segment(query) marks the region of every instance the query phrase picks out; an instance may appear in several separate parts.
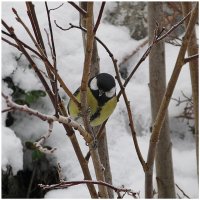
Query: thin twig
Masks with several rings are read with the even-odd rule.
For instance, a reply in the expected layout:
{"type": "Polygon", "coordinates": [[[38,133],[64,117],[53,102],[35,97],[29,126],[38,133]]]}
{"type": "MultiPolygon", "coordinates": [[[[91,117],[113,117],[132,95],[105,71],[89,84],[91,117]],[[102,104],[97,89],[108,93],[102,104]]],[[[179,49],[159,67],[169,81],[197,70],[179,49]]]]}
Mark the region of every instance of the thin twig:
{"type": "Polygon", "coordinates": [[[199,54],[195,54],[195,55],[190,56],[184,59],[184,64],[186,64],[186,63],[191,61],[195,59],[198,59],[199,58],[199,54]]]}
{"type": "Polygon", "coordinates": [[[53,57],[52,58],[54,62],[54,67],[56,70],[56,52],[55,47],[53,34],[51,22],[50,15],[50,11],[49,11],[47,2],[45,2],[45,5],[47,14],[49,27],[51,39],[52,48],[53,52],[53,57]]]}
{"type": "Polygon", "coordinates": [[[125,91],[125,89],[120,78],[120,74],[119,73],[117,64],[117,60],[115,60],[113,56],[111,58],[113,62],[116,75],[117,80],[119,84],[121,90],[119,90],[123,92],[122,93],[126,107],[128,114],[129,121],[129,125],[131,132],[133,140],[137,154],[137,155],[142,166],[144,171],[148,170],[147,169],[147,167],[140,150],[137,139],[136,132],[134,126],[133,118],[130,106],[130,102],[127,97],[127,95],[125,91]]]}
{"type": "Polygon", "coordinates": [[[119,63],[119,68],[131,58],[142,48],[148,43],[148,39],[146,39],[134,49],[132,53],[124,57],[120,64],[119,63]]]}
{"type": "MultiPolygon", "coordinates": [[[[52,58],[53,58],[53,51],[50,41],[49,34],[45,28],[44,29],[44,30],[46,34],[48,43],[50,50],[52,58]]],[[[52,79],[52,81],[53,81],[53,80],[52,79]]]]}
{"type": "MultiPolygon", "coordinates": [[[[35,54],[42,59],[42,56],[35,50],[28,45],[26,44],[18,38],[15,38],[16,40],[26,48],[31,51],[35,54]]],[[[13,43],[12,43],[6,39],[4,39],[2,40],[6,42],[12,46],[14,46],[16,48],[20,51],[21,51],[18,45],[17,45],[13,43]]],[[[2,34],[4,34],[8,36],[13,39],[14,39],[13,35],[10,34],[2,30],[2,34]]]]}
{"type": "Polygon", "coordinates": [[[1,37],[2,40],[12,46],[18,49],[19,50],[20,50],[18,46],[18,45],[15,44],[11,42],[3,37],[1,37]]]}
{"type": "Polygon", "coordinates": [[[26,25],[20,17],[17,12],[14,8],[12,8],[13,12],[16,16],[16,20],[21,24],[26,31],[33,42],[42,56],[48,60],[46,54],[46,53],[42,47],[41,48],[40,43],[38,44],[34,37],[27,26],[26,25]]]}
{"type": "MultiPolygon", "coordinates": [[[[31,22],[34,33],[37,41],[42,50],[46,57],[47,55],[45,47],[42,36],[39,25],[35,11],[34,4],[31,2],[26,2],[27,9],[27,13],[29,17],[30,22],[31,22]]],[[[22,21],[17,14],[17,12],[15,11],[17,16],[17,20],[19,20],[21,21],[20,24],[22,21]]],[[[49,73],[51,72],[46,71],[49,73]]]]}
{"type": "MultiPolygon", "coordinates": [[[[72,23],[69,23],[70,27],[69,25],[69,28],[64,28],[58,25],[55,19],[54,21],[55,25],[60,29],[64,31],[67,31],[74,28],[84,31],[86,34],[87,32],[88,31],[84,28],[80,26],[73,25],[72,23]]],[[[105,49],[111,58],[113,55],[106,45],[96,36],[94,36],[94,39],[98,41],[105,49]]]]}
{"type": "Polygon", "coordinates": [[[102,3],[99,13],[96,23],[93,30],[94,35],[95,35],[100,23],[102,16],[103,12],[106,2],[102,2],[102,3]]]}
{"type": "Polygon", "coordinates": [[[56,10],[63,6],[64,4],[63,2],[62,4],[55,8],[53,8],[49,9],[49,12],[52,11],[56,10]]]}
{"type": "Polygon", "coordinates": [[[44,71],[39,69],[42,74],[48,79],[51,81],[53,81],[44,71]]]}
{"type": "Polygon", "coordinates": [[[42,145],[47,138],[50,137],[51,134],[53,129],[53,121],[48,121],[49,125],[49,128],[47,133],[41,137],[38,141],[34,142],[35,147],[41,152],[47,154],[51,154],[58,148],[52,148],[50,149],[46,147],[43,147],[42,145]]]}
{"type": "MultiPolygon", "coordinates": [[[[50,11],[49,11],[47,2],[45,2],[45,4],[48,20],[49,27],[51,39],[52,48],[53,52],[53,57],[52,55],[54,69],[55,71],[54,82],[52,82],[53,91],[55,96],[55,104],[58,105],[58,91],[57,82],[58,76],[57,67],[56,56],[56,52],[55,47],[53,34],[51,22],[50,15],[50,11]]],[[[58,115],[58,107],[56,107],[55,114],[57,117],[58,115]]]]}
{"type": "Polygon", "coordinates": [[[179,184],[175,184],[176,186],[182,193],[186,198],[190,199],[190,197],[177,185],[179,184]]]}
{"type": "Polygon", "coordinates": [[[158,42],[163,39],[173,31],[179,26],[190,16],[192,11],[191,11],[177,23],[174,25],[165,33],[158,38],[157,41],[158,42]]]}
{"type": "Polygon", "coordinates": [[[3,109],[1,112],[1,113],[13,111],[13,108],[6,108],[8,109],[3,109]]]}
{"type": "MultiPolygon", "coordinates": [[[[103,131],[107,122],[109,118],[103,122],[100,127],[98,131],[97,132],[96,136],[98,143],[100,141],[104,133],[103,131]]],[[[85,157],[85,160],[88,161],[89,161],[90,157],[90,152],[89,150],[85,157]]]]}
{"type": "Polygon", "coordinates": [[[139,193],[134,192],[130,189],[120,188],[118,188],[112,185],[102,181],[82,180],[84,181],[64,181],[57,184],[49,185],[38,184],[39,186],[40,187],[45,190],[56,189],[61,189],[77,185],[89,183],[89,184],[93,184],[102,185],[110,188],[114,190],[116,193],[125,192],[129,195],[135,198],[137,198],[138,194],[139,193]]]}
{"type": "Polygon", "coordinates": [[[174,117],[178,119],[179,118],[190,120],[194,120],[194,117],[182,115],[181,115],[174,117]]]}
{"type": "Polygon", "coordinates": [[[87,14],[87,12],[76,4],[74,2],[68,1],[68,3],[72,5],[75,9],[77,9],[80,13],[81,14],[84,16],[88,15],[87,14]]]}

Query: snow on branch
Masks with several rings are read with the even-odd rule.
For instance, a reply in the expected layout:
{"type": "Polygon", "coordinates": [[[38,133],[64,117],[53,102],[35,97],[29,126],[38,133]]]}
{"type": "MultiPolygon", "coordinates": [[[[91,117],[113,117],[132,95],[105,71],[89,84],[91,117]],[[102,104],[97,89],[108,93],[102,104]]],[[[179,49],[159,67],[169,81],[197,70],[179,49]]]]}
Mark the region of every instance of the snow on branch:
{"type": "MultiPolygon", "coordinates": [[[[2,93],[2,96],[5,100],[8,107],[13,109],[14,110],[18,110],[22,112],[29,113],[27,114],[33,115],[39,118],[44,121],[46,121],[51,124],[51,123],[56,122],[57,122],[69,125],[69,126],[74,128],[74,129],[79,131],[80,133],[84,138],[87,143],[90,143],[93,139],[90,134],[86,131],[85,130],[82,126],[75,121],[70,118],[72,117],[66,117],[59,115],[58,117],[51,115],[47,115],[40,112],[36,110],[30,108],[26,105],[21,105],[17,104],[11,100],[12,99],[2,93]]],[[[49,130],[47,136],[48,138],[50,131],[51,133],[51,127],[50,125],[49,130]]]]}
{"type": "Polygon", "coordinates": [[[53,148],[49,149],[48,147],[43,147],[42,145],[47,138],[50,137],[51,134],[53,129],[53,122],[51,121],[49,121],[49,128],[47,133],[43,136],[36,142],[34,142],[35,147],[38,149],[40,150],[38,151],[45,153],[45,154],[49,154],[53,153],[56,149],[57,148],[53,148]]]}
{"type": "Polygon", "coordinates": [[[112,185],[102,181],[85,180],[81,181],[63,181],[57,184],[48,185],[40,184],[39,183],[39,187],[40,187],[45,190],[58,189],[62,189],[77,185],[84,184],[91,184],[102,185],[112,189],[113,190],[117,193],[118,197],[119,198],[123,198],[125,195],[126,194],[133,197],[134,198],[138,198],[139,196],[139,192],[134,192],[130,189],[123,188],[118,188],[112,185]],[[124,194],[121,194],[122,193],[124,194]]]}

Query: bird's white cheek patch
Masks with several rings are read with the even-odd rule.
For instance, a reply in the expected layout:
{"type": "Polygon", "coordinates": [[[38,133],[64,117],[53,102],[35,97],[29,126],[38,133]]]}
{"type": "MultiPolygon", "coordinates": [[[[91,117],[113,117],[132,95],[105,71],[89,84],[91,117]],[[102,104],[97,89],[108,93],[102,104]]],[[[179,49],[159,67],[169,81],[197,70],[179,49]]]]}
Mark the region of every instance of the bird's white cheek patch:
{"type": "Polygon", "coordinates": [[[116,91],[116,88],[114,86],[110,91],[106,92],[105,93],[108,98],[110,98],[114,96],[116,91]]]}
{"type": "Polygon", "coordinates": [[[98,90],[97,81],[96,77],[95,79],[94,77],[90,83],[90,88],[93,90],[98,90]]]}

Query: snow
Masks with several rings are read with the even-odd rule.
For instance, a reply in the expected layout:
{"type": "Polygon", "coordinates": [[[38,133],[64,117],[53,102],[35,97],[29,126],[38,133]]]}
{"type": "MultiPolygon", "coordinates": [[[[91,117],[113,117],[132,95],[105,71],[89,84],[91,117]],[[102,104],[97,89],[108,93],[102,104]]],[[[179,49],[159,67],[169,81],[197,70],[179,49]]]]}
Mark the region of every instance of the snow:
{"type": "Polygon", "coordinates": [[[23,149],[21,141],[15,134],[14,131],[9,128],[5,127],[2,127],[2,141],[6,141],[7,142],[2,142],[2,160],[1,166],[2,164],[2,168],[5,172],[7,166],[9,165],[12,167],[13,175],[16,175],[18,171],[23,169],[23,149]]]}
{"type": "Polygon", "coordinates": [[[83,185],[79,185],[77,186],[71,187],[67,189],[59,190],[61,189],[57,190],[53,190],[49,192],[45,195],[45,198],[50,199],[70,199],[74,198],[79,199],[83,199],[83,193],[84,195],[84,199],[90,199],[90,195],[89,195],[87,187],[83,185]],[[76,194],[76,196],[73,195],[76,194]]]}
{"type": "MultiPolygon", "coordinates": [[[[108,145],[113,181],[113,185],[117,187],[124,186],[137,192],[140,191],[140,197],[144,198],[144,173],[140,163],[137,157],[128,125],[128,119],[125,106],[122,96],[117,107],[107,123],[107,129],[108,145]]],[[[177,107],[176,102],[171,101],[169,107],[169,113],[172,136],[172,147],[175,182],[192,198],[198,198],[198,184],[196,176],[196,169],[195,146],[194,140],[185,123],[173,118],[182,112],[184,105],[177,107]],[[180,131],[186,137],[181,140],[174,132],[180,131]]],[[[14,175],[23,168],[22,161],[22,143],[28,140],[35,140],[46,133],[48,127],[46,123],[32,116],[18,113],[18,117],[16,123],[11,127],[14,131],[9,128],[4,127],[5,115],[3,113],[2,138],[2,167],[4,171],[9,163],[12,166],[14,175]]],[[[148,69],[148,58],[141,65],[126,88],[127,95],[130,102],[136,129],[138,136],[138,142],[144,159],[146,160],[149,143],[149,128],[151,124],[150,98],[148,84],[149,80],[148,69]]],[[[75,91],[80,84],[84,57],[83,58],[82,36],[80,30],[74,29],[67,31],[63,31],[59,29],[53,24],[53,26],[59,73],[71,91],[75,91]]],[[[57,148],[50,160],[53,163],[59,162],[62,168],[62,174],[68,180],[83,180],[83,176],[76,156],[70,141],[61,125],[55,122],[51,137],[47,141],[48,145],[57,148]]],[[[43,89],[42,85],[34,74],[32,70],[27,67],[28,63],[23,56],[18,62],[14,59],[21,54],[3,42],[2,45],[2,78],[12,74],[14,83],[27,91],[38,89],[43,89]]],[[[105,43],[120,63],[126,55],[133,51],[141,41],[136,41],[130,38],[128,29],[121,26],[114,26],[105,22],[100,25],[96,35],[105,43]]],[[[4,2],[2,5],[2,17],[7,23],[12,24],[17,33],[22,40],[34,47],[29,38],[20,25],[16,22],[12,13],[8,15],[11,11],[11,7],[15,7],[19,14],[23,19],[30,26],[26,13],[24,3],[20,2],[4,2]]],[[[51,12],[51,16],[52,20],[56,20],[59,25],[65,28],[69,27],[69,22],[78,25],[79,17],[76,10],[66,3],[59,10],[51,12]]],[[[80,185],[63,190],[54,190],[46,193],[45,198],[90,198],[86,185],[80,185]]],[[[172,97],[176,98],[181,97],[181,90],[190,97],[191,93],[190,75],[188,65],[185,65],[182,70],[172,97]]],[[[179,48],[166,43],[166,62],[167,82],[171,76],[179,48]]],[[[103,47],[98,44],[98,48],[101,67],[101,72],[106,72],[114,75],[114,70],[112,62],[109,56],[103,47]]],[[[48,97],[43,97],[38,104],[34,104],[32,107],[48,114],[54,114],[52,106],[48,100],[48,97]]],[[[48,29],[48,24],[44,10],[44,4],[34,2],[40,25],[48,29]]],[[[147,47],[146,45],[131,62],[129,68],[131,71],[147,47]]],[[[84,155],[88,152],[88,148],[80,135],[76,133],[77,138],[79,142],[84,155]]],[[[10,95],[13,92],[3,83],[2,91],[10,95]]],[[[49,8],[57,7],[61,3],[49,2],[49,8]]],[[[68,98],[61,88],[61,95],[67,104],[68,98]]],[[[94,171],[90,160],[89,165],[93,179],[95,180],[94,171]]],[[[41,70],[45,71],[44,67],[39,60],[35,58],[35,62],[39,64],[41,70]]],[[[100,4],[98,2],[95,6],[95,14],[97,14],[99,9],[100,4]]],[[[42,30],[44,37],[46,46],[47,46],[46,33],[42,30]]],[[[29,166],[29,163],[24,163],[24,168],[29,166]]],[[[112,9],[112,3],[109,3],[109,9],[112,9]]],[[[4,109],[6,105],[3,101],[2,108],[4,109]]],[[[177,193],[181,194],[177,189],[177,193]]]]}
{"type": "Polygon", "coordinates": [[[38,79],[34,73],[34,70],[28,69],[18,68],[15,72],[13,78],[13,80],[17,86],[18,86],[26,92],[29,91],[33,90],[37,90],[41,89],[42,85],[39,81],[38,83],[38,79]],[[30,81],[31,79],[31,83],[30,85],[30,81]]]}

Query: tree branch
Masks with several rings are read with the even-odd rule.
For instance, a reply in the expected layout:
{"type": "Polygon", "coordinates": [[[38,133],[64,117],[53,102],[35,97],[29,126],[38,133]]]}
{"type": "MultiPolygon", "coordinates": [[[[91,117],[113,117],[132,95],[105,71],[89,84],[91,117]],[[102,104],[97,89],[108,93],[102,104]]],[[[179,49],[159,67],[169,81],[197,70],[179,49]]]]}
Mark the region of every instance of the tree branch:
{"type": "Polygon", "coordinates": [[[47,55],[46,52],[46,51],[43,40],[40,29],[39,25],[35,11],[34,4],[31,2],[26,2],[27,9],[27,13],[30,21],[32,25],[33,30],[37,41],[40,46],[43,50],[44,54],[47,55]]]}
{"type": "Polygon", "coordinates": [[[24,112],[37,117],[44,121],[50,122],[54,122],[57,121],[57,122],[69,125],[71,127],[72,127],[80,132],[80,133],[84,138],[87,143],[91,143],[91,142],[93,139],[90,134],[86,131],[85,130],[82,126],[75,121],[70,118],[72,117],[66,117],[59,115],[58,117],[44,114],[39,112],[39,111],[29,108],[27,105],[21,105],[17,104],[10,99],[9,97],[2,93],[2,97],[5,99],[7,106],[15,110],[20,110],[18,111],[24,112]]]}
{"type": "Polygon", "coordinates": [[[175,65],[174,70],[169,81],[166,91],[163,98],[157,115],[154,123],[151,138],[150,140],[148,153],[147,160],[147,165],[149,169],[145,172],[145,197],[148,198],[152,198],[153,196],[153,168],[156,151],[156,148],[160,133],[165,117],[170,100],[175,87],[177,81],[181,70],[184,63],[184,58],[187,48],[188,44],[190,40],[191,32],[192,32],[198,17],[198,6],[197,4],[191,14],[190,21],[187,27],[186,32],[184,36],[182,45],[179,52],[177,60],[175,65]]]}
{"type": "Polygon", "coordinates": [[[87,19],[86,23],[87,31],[86,50],[84,61],[84,65],[82,77],[80,90],[81,104],[81,111],[84,124],[85,127],[88,132],[92,132],[91,129],[89,122],[88,107],[87,98],[87,94],[88,82],[90,74],[90,68],[92,56],[93,42],[94,38],[93,29],[93,4],[92,2],[88,2],[87,5],[87,19]]]}
{"type": "MultiPolygon", "coordinates": [[[[29,50],[42,59],[43,57],[35,50],[28,45],[26,44],[18,38],[16,38],[12,37],[14,36],[2,30],[2,34],[6,35],[11,38],[15,40],[16,39],[17,39],[18,42],[24,47],[29,50]]],[[[12,43],[6,39],[4,39],[5,42],[12,46],[16,48],[20,51],[21,51],[21,50],[18,45],[17,45],[13,43],[12,43]]]]}
{"type": "Polygon", "coordinates": [[[63,3],[61,4],[55,8],[53,8],[49,9],[49,12],[52,11],[56,10],[63,6],[65,4],[63,3]]]}
{"type": "Polygon", "coordinates": [[[87,12],[76,4],[74,2],[68,1],[68,3],[72,5],[75,9],[77,9],[80,13],[81,14],[84,16],[88,15],[87,14],[87,12]]]}
{"type": "MultiPolygon", "coordinates": [[[[90,125],[89,119],[88,106],[87,97],[88,83],[90,75],[90,67],[92,58],[93,46],[94,37],[93,28],[93,2],[87,2],[87,15],[86,26],[87,30],[86,41],[86,46],[84,64],[83,72],[80,90],[81,108],[81,112],[84,125],[85,128],[87,132],[92,133],[90,134],[94,136],[93,131],[90,125]]],[[[89,144],[90,153],[91,155],[94,167],[97,180],[104,181],[105,181],[104,171],[99,157],[98,150],[94,148],[94,144],[89,144]]],[[[103,186],[99,186],[99,196],[102,198],[108,198],[108,195],[107,188],[103,186]]]]}
{"type": "Polygon", "coordinates": [[[53,123],[52,121],[48,121],[49,125],[49,128],[47,134],[46,134],[39,139],[38,141],[34,142],[35,147],[41,152],[45,153],[46,154],[51,154],[58,148],[54,148],[48,149],[50,148],[44,147],[42,146],[42,142],[43,144],[45,140],[49,137],[50,137],[51,134],[53,129],[53,123]]]}
{"type": "MultiPolygon", "coordinates": [[[[46,1],[45,4],[48,20],[49,27],[50,31],[51,41],[53,53],[52,60],[53,58],[53,64],[55,72],[54,75],[55,75],[54,77],[54,81],[52,82],[52,86],[55,98],[55,104],[58,105],[58,91],[57,82],[58,76],[57,67],[56,56],[56,52],[55,47],[53,34],[51,22],[50,15],[50,10],[48,9],[48,5],[46,1]]],[[[55,115],[58,116],[58,109],[55,110],[55,115]]]]}
{"type": "Polygon", "coordinates": [[[191,62],[191,61],[199,58],[199,54],[195,54],[195,55],[190,56],[184,59],[184,64],[188,63],[186,62],[191,62]]]}
{"type": "Polygon", "coordinates": [[[190,197],[177,185],[179,184],[175,184],[176,186],[182,193],[186,198],[190,199],[190,197]]]}
{"type": "Polygon", "coordinates": [[[96,23],[93,30],[94,35],[95,35],[100,23],[103,12],[106,2],[102,2],[102,3],[99,13],[96,23]]]}
{"type": "Polygon", "coordinates": [[[121,197],[121,195],[120,193],[122,192],[131,196],[135,198],[137,198],[139,196],[138,193],[134,192],[130,189],[120,188],[118,188],[112,185],[102,181],[82,180],[84,181],[63,181],[57,184],[49,185],[38,184],[40,185],[38,186],[45,190],[56,189],[62,189],[77,185],[89,183],[87,184],[93,184],[102,185],[112,189],[118,194],[118,197],[121,197]]]}

